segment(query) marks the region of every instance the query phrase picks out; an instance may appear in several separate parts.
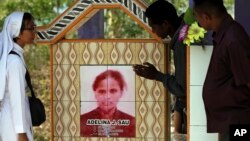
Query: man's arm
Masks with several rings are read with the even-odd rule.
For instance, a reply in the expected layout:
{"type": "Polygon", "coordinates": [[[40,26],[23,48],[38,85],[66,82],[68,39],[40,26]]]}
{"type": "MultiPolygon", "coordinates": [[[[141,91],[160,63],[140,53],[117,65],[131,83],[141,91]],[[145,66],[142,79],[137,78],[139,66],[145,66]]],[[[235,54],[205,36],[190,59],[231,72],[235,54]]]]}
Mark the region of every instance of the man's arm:
{"type": "Polygon", "coordinates": [[[185,92],[186,90],[184,89],[186,88],[181,85],[181,83],[180,85],[177,81],[175,76],[174,75],[166,74],[162,74],[161,79],[158,79],[158,81],[162,82],[164,86],[164,87],[168,88],[168,89],[173,95],[178,96],[186,96],[185,92]]]}
{"type": "Polygon", "coordinates": [[[157,77],[158,73],[160,73],[153,65],[147,62],[146,62],[141,65],[134,65],[133,68],[134,71],[138,76],[143,77],[147,79],[156,80],[156,75],[157,77]]]}
{"type": "Polygon", "coordinates": [[[133,67],[136,74],[140,76],[148,79],[155,80],[162,82],[165,88],[166,87],[173,95],[178,96],[185,96],[185,87],[184,87],[176,81],[176,80],[175,76],[168,74],[164,74],[156,69],[153,65],[147,62],[142,65],[134,65],[133,67]]]}

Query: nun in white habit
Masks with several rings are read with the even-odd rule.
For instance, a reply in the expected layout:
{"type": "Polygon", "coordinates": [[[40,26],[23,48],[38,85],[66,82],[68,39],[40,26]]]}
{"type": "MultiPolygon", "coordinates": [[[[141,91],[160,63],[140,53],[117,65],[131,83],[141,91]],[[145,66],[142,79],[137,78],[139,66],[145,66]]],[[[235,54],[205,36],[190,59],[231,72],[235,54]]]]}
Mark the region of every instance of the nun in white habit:
{"type": "Polygon", "coordinates": [[[26,67],[23,55],[24,50],[23,49],[26,44],[32,44],[35,38],[35,25],[32,17],[30,13],[16,12],[12,12],[5,20],[4,25],[0,34],[0,98],[0,141],[33,141],[32,125],[29,106],[28,98],[25,93],[27,86],[26,80],[25,79],[26,67]],[[13,51],[18,54],[11,54],[10,51],[13,51]]]}

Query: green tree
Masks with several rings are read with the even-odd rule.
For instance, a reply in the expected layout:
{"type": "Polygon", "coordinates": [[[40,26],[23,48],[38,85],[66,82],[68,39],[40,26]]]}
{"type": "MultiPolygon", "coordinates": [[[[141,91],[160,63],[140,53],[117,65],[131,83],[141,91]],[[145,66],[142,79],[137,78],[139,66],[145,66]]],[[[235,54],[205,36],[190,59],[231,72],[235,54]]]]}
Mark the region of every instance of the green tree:
{"type": "MultiPolygon", "coordinates": [[[[32,14],[35,18],[36,21],[38,25],[45,25],[52,21],[55,17],[61,13],[66,7],[74,1],[75,0],[1,0],[0,6],[1,10],[0,19],[3,19],[9,14],[14,11],[24,11],[32,13],[32,14]]],[[[1,20],[0,24],[2,28],[3,21],[4,20],[1,20]]]]}
{"type": "Polygon", "coordinates": [[[105,10],[105,15],[104,13],[105,19],[105,38],[149,38],[149,34],[143,29],[124,12],[120,9],[111,9],[109,10],[105,10]]]}

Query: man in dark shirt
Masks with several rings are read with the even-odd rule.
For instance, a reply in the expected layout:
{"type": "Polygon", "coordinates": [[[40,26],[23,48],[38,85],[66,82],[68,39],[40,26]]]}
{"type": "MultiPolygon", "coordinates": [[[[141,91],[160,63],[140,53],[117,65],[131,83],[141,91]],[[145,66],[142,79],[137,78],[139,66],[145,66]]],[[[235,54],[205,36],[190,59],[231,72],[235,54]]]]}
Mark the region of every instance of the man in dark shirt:
{"type": "Polygon", "coordinates": [[[200,25],[207,30],[213,30],[213,43],[214,47],[208,70],[203,89],[203,97],[207,119],[207,133],[219,133],[220,139],[222,141],[229,141],[229,126],[233,124],[250,124],[250,42],[249,37],[241,25],[232,19],[232,18],[227,12],[222,0],[194,0],[194,7],[195,15],[200,25]]]}
{"type": "Polygon", "coordinates": [[[177,16],[176,10],[172,4],[164,0],[158,0],[149,6],[146,10],[145,14],[149,20],[149,24],[152,28],[153,32],[163,39],[169,36],[172,38],[169,47],[173,50],[174,58],[175,71],[175,75],[165,74],[159,71],[151,64],[147,62],[142,65],[135,65],[134,68],[135,73],[140,76],[145,78],[159,81],[163,83],[166,88],[174,95],[176,96],[176,100],[174,108],[174,121],[175,133],[186,133],[186,129],[182,127],[183,120],[186,120],[186,116],[184,116],[183,112],[186,107],[186,46],[182,42],[178,41],[179,32],[182,26],[182,18],[177,16]]]}

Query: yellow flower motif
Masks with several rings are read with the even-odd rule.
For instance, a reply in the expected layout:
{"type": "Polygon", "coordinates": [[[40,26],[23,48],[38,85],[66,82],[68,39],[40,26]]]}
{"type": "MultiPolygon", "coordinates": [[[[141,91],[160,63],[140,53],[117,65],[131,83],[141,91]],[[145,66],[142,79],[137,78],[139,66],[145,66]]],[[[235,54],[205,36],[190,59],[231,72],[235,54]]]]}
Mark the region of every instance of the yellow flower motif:
{"type": "Polygon", "coordinates": [[[186,37],[183,41],[183,43],[189,46],[190,46],[191,43],[202,41],[200,40],[203,39],[205,35],[206,31],[206,30],[199,26],[197,22],[193,22],[195,23],[192,23],[189,27],[186,37]]]}
{"type": "Polygon", "coordinates": [[[190,46],[190,44],[194,42],[194,39],[190,38],[187,36],[186,37],[183,41],[183,43],[189,46],[190,46]]]}

